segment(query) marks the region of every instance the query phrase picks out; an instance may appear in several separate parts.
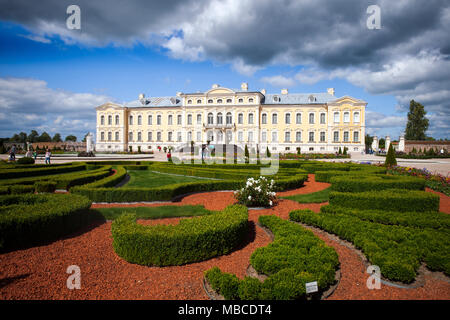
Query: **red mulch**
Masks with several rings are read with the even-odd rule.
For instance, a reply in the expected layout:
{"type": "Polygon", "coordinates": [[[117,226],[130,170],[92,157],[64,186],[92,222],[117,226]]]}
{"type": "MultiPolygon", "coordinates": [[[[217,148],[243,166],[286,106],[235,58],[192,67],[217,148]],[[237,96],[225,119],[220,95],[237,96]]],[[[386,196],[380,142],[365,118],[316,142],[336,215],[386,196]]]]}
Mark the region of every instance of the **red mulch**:
{"type": "Polygon", "coordinates": [[[450,197],[440,192],[435,191],[429,188],[425,188],[427,192],[431,192],[439,195],[440,197],[440,209],[439,207],[440,212],[444,212],[445,213],[450,214],[450,197]]]}
{"type": "MultiPolygon", "coordinates": [[[[273,208],[261,210],[250,210],[249,215],[252,231],[248,241],[240,248],[227,255],[201,262],[182,266],[162,267],[146,267],[128,263],[116,255],[112,247],[111,222],[92,225],[75,234],[47,245],[0,254],[0,299],[209,299],[203,290],[201,281],[204,271],[214,266],[219,266],[224,272],[232,272],[240,278],[244,277],[251,253],[258,247],[266,246],[271,240],[255,223],[260,215],[273,214],[287,220],[289,212],[296,209],[308,208],[318,212],[322,204],[303,204],[283,199],[273,208]],[[81,290],[66,289],[66,268],[70,265],[78,265],[81,269],[81,290]]],[[[431,274],[426,276],[426,282],[424,287],[413,289],[400,289],[382,285],[381,290],[368,290],[365,285],[367,278],[363,262],[355,252],[325,236],[317,234],[328,244],[334,247],[338,253],[341,265],[341,280],[336,290],[328,299],[450,299],[450,283],[440,280],[434,279],[431,274]]],[[[220,210],[235,202],[232,192],[210,192],[185,196],[181,202],[152,204],[113,204],[109,205],[97,204],[92,207],[119,206],[151,206],[200,204],[211,210],[220,210]]],[[[314,182],[314,176],[310,175],[304,187],[279,194],[281,195],[302,194],[326,189],[330,184],[314,182]]],[[[143,224],[177,224],[180,218],[137,221],[143,224]]],[[[448,213],[448,198],[441,194],[441,208],[443,197],[446,204],[440,210],[448,213]]]]}

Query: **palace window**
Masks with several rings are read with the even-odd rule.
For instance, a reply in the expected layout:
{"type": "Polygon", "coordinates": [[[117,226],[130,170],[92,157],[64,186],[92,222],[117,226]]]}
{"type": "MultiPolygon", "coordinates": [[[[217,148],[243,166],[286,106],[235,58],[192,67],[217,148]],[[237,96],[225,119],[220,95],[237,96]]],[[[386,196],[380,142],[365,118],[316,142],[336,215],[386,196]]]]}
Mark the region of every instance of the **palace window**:
{"type": "Polygon", "coordinates": [[[223,118],[222,113],[219,112],[217,115],[217,124],[223,124],[223,118]]]}
{"type": "Polygon", "coordinates": [[[119,125],[119,117],[117,114],[115,117],[115,125],[119,125]]]}
{"type": "Polygon", "coordinates": [[[232,103],[232,99],[227,99],[226,102],[228,103],[232,103]]]}
{"type": "Polygon", "coordinates": [[[182,125],[182,115],[177,115],[177,125],[182,125]]]}
{"type": "Polygon", "coordinates": [[[272,142],[277,142],[278,138],[277,140],[277,132],[272,132],[272,142]]]}
{"type": "Polygon", "coordinates": [[[197,104],[201,104],[202,102],[201,98],[200,100],[199,98],[197,101],[197,104]]]}
{"type": "Polygon", "coordinates": [[[139,142],[142,141],[142,136],[141,132],[138,132],[137,139],[139,142]]]}
{"type": "Polygon", "coordinates": [[[244,114],[240,113],[238,115],[238,124],[243,124],[243,115],[244,114]]]}
{"type": "Polygon", "coordinates": [[[133,133],[131,132],[129,132],[129,140],[130,142],[133,141],[133,133]]]}
{"type": "Polygon", "coordinates": [[[217,142],[222,142],[223,140],[223,135],[222,131],[219,131],[217,134],[217,142]]]}
{"type": "Polygon", "coordinates": [[[192,116],[190,113],[187,118],[187,123],[188,125],[192,125],[192,116]]]}
{"type": "Polygon", "coordinates": [[[243,132],[239,131],[238,134],[238,141],[241,142],[243,141],[243,132]]]}
{"type": "Polygon", "coordinates": [[[129,117],[129,125],[133,125],[133,117],[131,114],[129,117]]]}
{"type": "Polygon", "coordinates": [[[340,121],[339,112],[334,112],[334,123],[339,123],[340,121]]]}
{"type": "Polygon", "coordinates": [[[325,113],[321,113],[320,116],[320,124],[325,124],[326,122],[326,115],[325,113]]]}
{"type": "Polygon", "coordinates": [[[172,125],[173,120],[173,116],[172,115],[168,115],[168,125],[172,125]]]}
{"type": "Polygon", "coordinates": [[[335,142],[339,142],[339,132],[338,131],[334,131],[333,135],[334,134],[333,142],[334,141],[335,142]]]}
{"type": "Polygon", "coordinates": [[[355,142],[359,142],[359,133],[360,132],[356,131],[352,134],[354,135],[353,140],[355,142]]]}
{"type": "Polygon", "coordinates": [[[208,131],[207,134],[207,141],[214,141],[214,135],[212,131],[208,131]]]}
{"type": "Polygon", "coordinates": [[[302,122],[301,117],[301,113],[297,113],[296,116],[296,124],[301,124],[302,122]]]}
{"type": "Polygon", "coordinates": [[[157,115],[157,125],[161,125],[161,119],[162,119],[161,115],[157,115]]]}
{"type": "Polygon", "coordinates": [[[229,111],[226,115],[226,124],[232,124],[232,115],[229,111]]]}
{"type": "Polygon", "coordinates": [[[344,112],[344,122],[346,123],[350,122],[350,113],[348,112],[344,112]]]}
{"type": "Polygon", "coordinates": [[[192,104],[192,100],[188,100],[187,102],[188,104],[192,104]]]}
{"type": "Polygon", "coordinates": [[[355,123],[359,123],[360,121],[360,114],[359,112],[355,112],[354,114],[354,118],[353,122],[355,123]]]}
{"type": "Polygon", "coordinates": [[[253,142],[253,132],[251,131],[249,132],[248,133],[248,142],[253,142]]]}
{"type": "Polygon", "coordinates": [[[110,132],[108,132],[108,141],[111,141],[112,139],[112,133],[110,132]]]}
{"type": "Polygon", "coordinates": [[[310,113],[309,116],[309,124],[314,124],[314,113],[310,113]]]}
{"type": "Polygon", "coordinates": [[[172,140],[172,135],[173,133],[172,132],[168,132],[168,141],[171,142],[172,140]]]}
{"type": "Polygon", "coordinates": [[[119,132],[115,132],[115,141],[119,141],[119,132]]]}
{"type": "Polygon", "coordinates": [[[213,124],[213,114],[212,113],[208,113],[208,117],[207,115],[208,119],[208,124],[213,124]]]}
{"type": "Polygon", "coordinates": [[[267,140],[267,133],[266,132],[262,132],[261,137],[262,142],[266,142],[267,140]]]}
{"type": "Polygon", "coordinates": [[[197,132],[196,135],[197,135],[197,139],[195,139],[199,142],[201,142],[202,138],[201,140],[201,132],[197,132]]]}
{"type": "Polygon", "coordinates": [[[277,124],[277,115],[278,114],[274,113],[272,115],[272,124],[277,124]]]}
{"type": "Polygon", "coordinates": [[[285,116],[285,124],[290,124],[291,116],[291,114],[290,113],[286,113],[285,116]]]}
{"type": "Polygon", "coordinates": [[[142,125],[142,117],[140,114],[138,117],[138,125],[142,125]]]}
{"type": "Polygon", "coordinates": [[[238,101],[239,103],[243,103],[243,99],[241,97],[238,101]]]}
{"type": "Polygon", "coordinates": [[[254,101],[253,97],[252,99],[251,97],[248,101],[250,102],[248,103],[253,103],[254,101]]]}
{"type": "Polygon", "coordinates": [[[101,132],[101,141],[104,141],[105,139],[105,137],[104,132],[101,132]]]}
{"type": "Polygon", "coordinates": [[[177,132],[177,142],[181,142],[182,138],[182,133],[181,132],[177,132]]]}
{"type": "Polygon", "coordinates": [[[110,114],[108,117],[108,125],[112,125],[112,117],[110,114]]]}
{"type": "Polygon", "coordinates": [[[222,99],[218,99],[217,102],[218,103],[220,104],[224,102],[223,101],[222,99]]]}
{"type": "Polygon", "coordinates": [[[157,132],[157,141],[160,142],[162,141],[162,133],[161,132],[157,132]]]}
{"type": "Polygon", "coordinates": [[[350,132],[346,131],[344,133],[344,142],[349,142],[349,133],[350,132]]]}
{"type": "Polygon", "coordinates": [[[152,115],[149,115],[148,118],[148,125],[152,125],[152,115]]]}
{"type": "Polygon", "coordinates": [[[190,142],[192,141],[192,132],[187,132],[187,141],[190,142]]]}
{"type": "Polygon", "coordinates": [[[285,142],[290,142],[290,132],[285,132],[285,142]]]}
{"type": "Polygon", "coordinates": [[[263,114],[262,115],[262,121],[261,119],[262,124],[267,124],[267,114],[265,113],[263,114]]]}
{"type": "Polygon", "coordinates": [[[106,118],[102,115],[100,118],[101,122],[100,120],[102,126],[103,124],[104,126],[105,119],[106,118]]]}
{"type": "Polygon", "coordinates": [[[152,132],[148,132],[148,141],[152,141],[152,132]]]}
{"type": "Polygon", "coordinates": [[[320,132],[320,142],[325,142],[325,138],[326,136],[325,132],[320,132]]]}
{"type": "Polygon", "coordinates": [[[253,121],[254,117],[253,113],[249,113],[248,118],[248,124],[253,124],[253,121]]]}
{"type": "Polygon", "coordinates": [[[314,132],[309,132],[309,142],[314,142],[314,132]]]}
{"type": "Polygon", "coordinates": [[[209,104],[213,103],[213,101],[214,100],[210,99],[208,101],[209,104]]]}
{"type": "Polygon", "coordinates": [[[298,131],[296,133],[296,142],[300,142],[301,140],[301,133],[302,132],[298,131]]]}

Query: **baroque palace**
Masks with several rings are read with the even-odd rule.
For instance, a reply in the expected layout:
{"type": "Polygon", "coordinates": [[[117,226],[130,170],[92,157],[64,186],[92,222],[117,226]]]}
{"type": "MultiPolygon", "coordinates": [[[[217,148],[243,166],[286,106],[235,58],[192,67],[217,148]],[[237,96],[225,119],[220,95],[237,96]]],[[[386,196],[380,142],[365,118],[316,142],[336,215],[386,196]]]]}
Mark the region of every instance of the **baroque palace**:
{"type": "Polygon", "coordinates": [[[333,153],[346,146],[349,152],[362,152],[365,147],[365,101],[346,96],[338,98],[334,95],[334,88],[329,88],[325,93],[289,93],[287,89],[282,89],[279,94],[268,94],[265,90],[257,91],[249,91],[247,82],[242,84],[240,89],[228,89],[215,84],[211,89],[203,93],[179,93],[171,97],[147,97],[143,94],[139,94],[139,99],[122,105],[109,102],[97,107],[96,151],[118,152],[123,151],[153,151],[159,147],[172,147],[177,151],[180,147],[210,143],[212,145],[234,144],[243,149],[246,144],[249,148],[258,148],[263,152],[268,147],[270,151],[278,153],[297,152],[299,147],[302,153],[333,153]]]}

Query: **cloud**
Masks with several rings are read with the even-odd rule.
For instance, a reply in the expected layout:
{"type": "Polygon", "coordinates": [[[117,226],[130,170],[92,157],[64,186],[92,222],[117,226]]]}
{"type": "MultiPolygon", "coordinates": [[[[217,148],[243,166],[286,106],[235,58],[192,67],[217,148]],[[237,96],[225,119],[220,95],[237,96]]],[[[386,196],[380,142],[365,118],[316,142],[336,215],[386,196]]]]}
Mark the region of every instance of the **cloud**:
{"type": "Polygon", "coordinates": [[[295,80],[291,78],[285,77],[281,75],[276,75],[278,76],[265,77],[261,78],[261,81],[265,83],[269,84],[275,87],[281,87],[286,88],[291,87],[295,84],[295,80]]]}
{"type": "Polygon", "coordinates": [[[91,131],[95,132],[95,107],[113,99],[107,96],[88,93],[76,93],[60,90],[56,90],[48,87],[46,82],[41,80],[28,78],[6,78],[0,77],[0,136],[10,136],[12,132],[17,132],[24,131],[28,133],[35,128],[38,132],[46,131],[51,134],[58,132],[63,135],[74,134],[80,138],[83,137],[86,132],[91,131]]]}

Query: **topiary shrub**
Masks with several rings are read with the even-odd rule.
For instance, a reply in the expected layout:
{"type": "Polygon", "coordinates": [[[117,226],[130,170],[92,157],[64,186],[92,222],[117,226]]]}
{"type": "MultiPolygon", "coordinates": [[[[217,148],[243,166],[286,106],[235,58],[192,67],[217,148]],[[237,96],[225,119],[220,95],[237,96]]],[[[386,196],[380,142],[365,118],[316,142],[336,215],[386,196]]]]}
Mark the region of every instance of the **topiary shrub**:
{"type": "Polygon", "coordinates": [[[10,187],[9,185],[9,190],[10,194],[19,194],[34,193],[35,191],[35,189],[33,185],[11,185],[10,187]]]}
{"type": "Polygon", "coordinates": [[[56,182],[48,181],[38,181],[40,182],[35,182],[34,186],[37,193],[53,193],[56,189],[57,184],[56,182]]]}
{"type": "Polygon", "coordinates": [[[19,164],[34,164],[35,162],[35,160],[33,158],[29,157],[21,157],[23,158],[19,158],[17,162],[19,164]]]}
{"type": "Polygon", "coordinates": [[[387,167],[396,166],[397,164],[397,162],[395,156],[395,152],[392,143],[389,146],[388,152],[385,161],[385,166],[387,167]]]}

